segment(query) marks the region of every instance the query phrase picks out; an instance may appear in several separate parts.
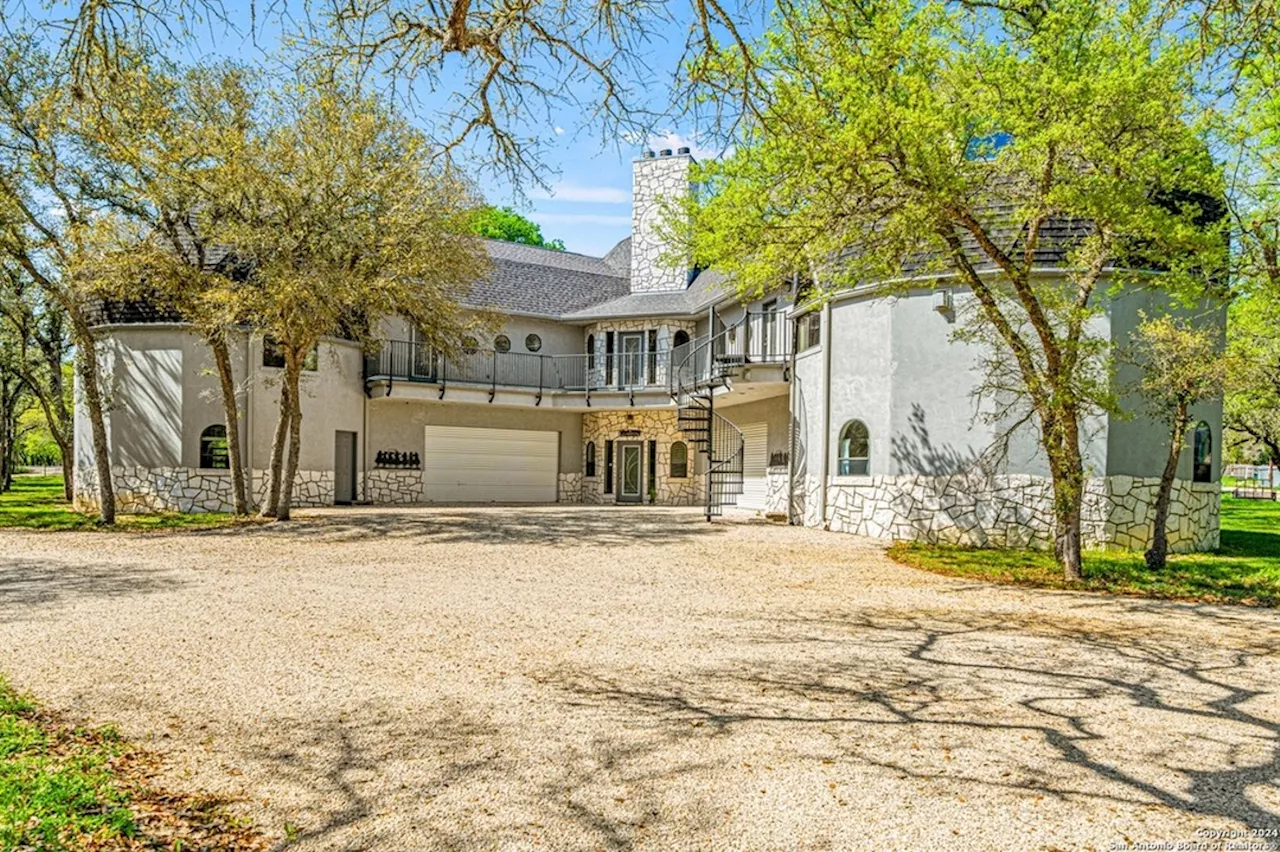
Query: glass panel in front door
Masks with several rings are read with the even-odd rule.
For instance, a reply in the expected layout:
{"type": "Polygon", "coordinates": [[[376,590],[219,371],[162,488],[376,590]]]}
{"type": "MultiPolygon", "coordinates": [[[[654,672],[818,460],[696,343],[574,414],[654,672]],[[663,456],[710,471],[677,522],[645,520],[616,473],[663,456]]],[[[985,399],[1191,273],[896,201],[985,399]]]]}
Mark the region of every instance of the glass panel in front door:
{"type": "Polygon", "coordinates": [[[643,335],[639,333],[626,333],[621,335],[621,359],[619,375],[620,387],[631,387],[643,385],[643,335]]]}
{"type": "Polygon", "coordinates": [[[639,497],[641,490],[641,451],[639,446],[635,445],[623,446],[622,495],[629,497],[639,497]]]}

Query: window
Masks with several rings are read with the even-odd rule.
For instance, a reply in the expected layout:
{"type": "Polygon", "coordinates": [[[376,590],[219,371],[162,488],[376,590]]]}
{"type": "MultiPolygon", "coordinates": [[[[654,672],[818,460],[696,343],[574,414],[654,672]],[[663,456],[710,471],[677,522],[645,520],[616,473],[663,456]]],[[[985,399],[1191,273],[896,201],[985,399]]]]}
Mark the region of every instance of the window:
{"type": "Polygon", "coordinates": [[[689,342],[689,336],[687,332],[683,330],[677,330],[673,337],[673,348],[678,348],[687,345],[689,342]]]}
{"type": "Polygon", "coordinates": [[[605,440],[605,476],[604,493],[609,494],[613,492],[613,440],[605,440]]]}
{"type": "Polygon", "coordinates": [[[596,477],[596,447],[593,441],[589,441],[586,446],[585,457],[585,477],[596,477]]]}
{"type": "Polygon", "coordinates": [[[672,444],[670,454],[670,472],[669,474],[671,478],[687,478],[688,474],[688,456],[687,445],[682,442],[678,441],[672,444]]]}
{"type": "Polygon", "coordinates": [[[541,337],[537,334],[530,333],[525,339],[525,347],[528,352],[535,353],[540,351],[542,344],[541,337]]]}
{"type": "Polygon", "coordinates": [[[648,329],[646,337],[647,359],[647,382],[650,384],[655,384],[657,380],[657,329],[648,329]]]}
{"type": "Polygon", "coordinates": [[[821,341],[821,313],[814,311],[799,317],[797,321],[796,338],[797,343],[796,347],[797,351],[803,351],[819,345],[821,341]]]}
{"type": "Polygon", "coordinates": [[[594,335],[588,335],[586,342],[587,366],[589,370],[594,370],[595,366],[595,346],[594,335]]]}
{"type": "Polygon", "coordinates": [[[1195,427],[1193,447],[1193,481],[1199,483],[1207,483],[1212,482],[1212,432],[1210,427],[1205,421],[1200,421],[1195,427]]]}
{"type": "MultiPolygon", "coordinates": [[[[262,366],[283,369],[286,365],[284,351],[278,342],[269,336],[264,335],[263,343],[262,366]]],[[[302,369],[315,372],[318,368],[318,347],[313,347],[304,361],[302,369]]]]}
{"type": "Polygon", "coordinates": [[[462,347],[465,354],[470,355],[474,355],[478,350],[478,340],[473,336],[468,335],[463,338],[462,347]]]}
{"type": "Polygon", "coordinates": [[[865,424],[859,420],[852,420],[845,425],[840,434],[838,449],[838,476],[864,476],[869,474],[869,433],[865,424]]]}
{"type": "Polygon", "coordinates": [[[500,353],[505,353],[510,351],[511,345],[510,338],[504,334],[499,334],[494,340],[494,350],[500,353]]]}
{"type": "Polygon", "coordinates": [[[229,453],[226,427],[222,424],[213,424],[204,429],[200,437],[199,467],[203,469],[217,469],[222,470],[229,469],[229,453]]]}

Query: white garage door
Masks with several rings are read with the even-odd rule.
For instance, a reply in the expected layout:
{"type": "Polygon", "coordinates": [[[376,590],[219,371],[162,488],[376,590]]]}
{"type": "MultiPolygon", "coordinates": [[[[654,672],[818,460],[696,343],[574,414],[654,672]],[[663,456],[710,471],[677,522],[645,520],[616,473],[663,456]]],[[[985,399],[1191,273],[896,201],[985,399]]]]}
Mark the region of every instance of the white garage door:
{"type": "Polygon", "coordinates": [[[743,477],[743,492],[738,501],[738,506],[748,509],[764,510],[767,497],[766,472],[768,460],[768,431],[766,423],[740,425],[744,440],[743,477]]]}
{"type": "Polygon", "coordinates": [[[425,500],[441,502],[552,502],[556,501],[559,435],[555,432],[436,426],[426,426],[425,431],[425,452],[423,462],[425,500]]]}

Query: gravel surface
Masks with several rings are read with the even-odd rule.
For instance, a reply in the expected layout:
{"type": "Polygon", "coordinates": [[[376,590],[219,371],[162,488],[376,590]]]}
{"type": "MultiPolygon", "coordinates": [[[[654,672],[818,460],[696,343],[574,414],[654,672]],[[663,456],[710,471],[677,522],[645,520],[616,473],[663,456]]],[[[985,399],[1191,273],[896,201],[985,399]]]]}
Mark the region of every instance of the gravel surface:
{"type": "Polygon", "coordinates": [[[873,542],[818,531],[765,525],[712,524],[683,509],[487,508],[318,511],[287,527],[145,535],[0,532],[0,671],[53,707],[95,722],[111,721],[167,759],[167,785],[237,798],[239,811],[298,849],[546,848],[873,849],[1108,849],[1112,844],[1197,840],[1197,829],[1280,829],[1280,622],[1277,612],[1015,589],[934,576],[894,565],[873,542]]]}

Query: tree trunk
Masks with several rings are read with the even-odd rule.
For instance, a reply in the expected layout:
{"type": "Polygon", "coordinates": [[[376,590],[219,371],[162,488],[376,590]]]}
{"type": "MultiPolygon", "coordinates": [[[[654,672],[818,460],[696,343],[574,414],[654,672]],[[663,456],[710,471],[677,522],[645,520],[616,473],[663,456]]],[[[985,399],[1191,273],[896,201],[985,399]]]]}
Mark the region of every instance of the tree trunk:
{"type": "Polygon", "coordinates": [[[105,424],[95,341],[87,327],[77,323],[76,334],[79,352],[76,363],[79,370],[84,401],[89,414],[98,483],[101,523],[109,525],[114,524],[116,512],[114,485],[112,481],[108,439],[105,424]]]}
{"type": "Polygon", "coordinates": [[[301,441],[300,436],[302,418],[300,388],[301,357],[289,357],[286,367],[286,378],[290,391],[290,397],[293,402],[289,434],[289,455],[280,494],[280,500],[276,518],[280,520],[289,520],[291,516],[292,499],[300,458],[301,441]]]}
{"type": "Polygon", "coordinates": [[[1166,567],[1168,547],[1167,524],[1173,487],[1179,460],[1184,444],[1188,418],[1188,405],[1180,404],[1174,416],[1169,451],[1161,478],[1155,506],[1151,543],[1144,556],[1148,569],[1159,570],[1166,567]]]}
{"type": "Polygon", "coordinates": [[[280,500],[282,470],[287,437],[292,415],[292,409],[290,403],[290,390],[287,380],[281,384],[278,418],[273,440],[271,455],[269,463],[269,480],[266,498],[260,510],[260,517],[276,517],[280,500]]]}
{"type": "Polygon", "coordinates": [[[74,500],[74,491],[73,486],[74,468],[73,447],[62,448],[61,442],[59,440],[64,493],[64,499],[69,503],[74,500]]]}
{"type": "Polygon", "coordinates": [[[227,433],[230,474],[233,486],[233,510],[236,515],[246,515],[249,511],[239,429],[239,416],[233,370],[227,339],[223,333],[219,332],[211,336],[208,341],[213,353],[220,384],[224,415],[227,433]]]}
{"type": "Polygon", "coordinates": [[[1045,438],[1043,442],[1048,457],[1053,485],[1054,535],[1055,556],[1069,582],[1083,580],[1082,559],[1082,536],[1081,527],[1084,484],[1083,460],[1079,451],[1078,426],[1073,412],[1063,412],[1051,421],[1041,424],[1045,438]]]}

